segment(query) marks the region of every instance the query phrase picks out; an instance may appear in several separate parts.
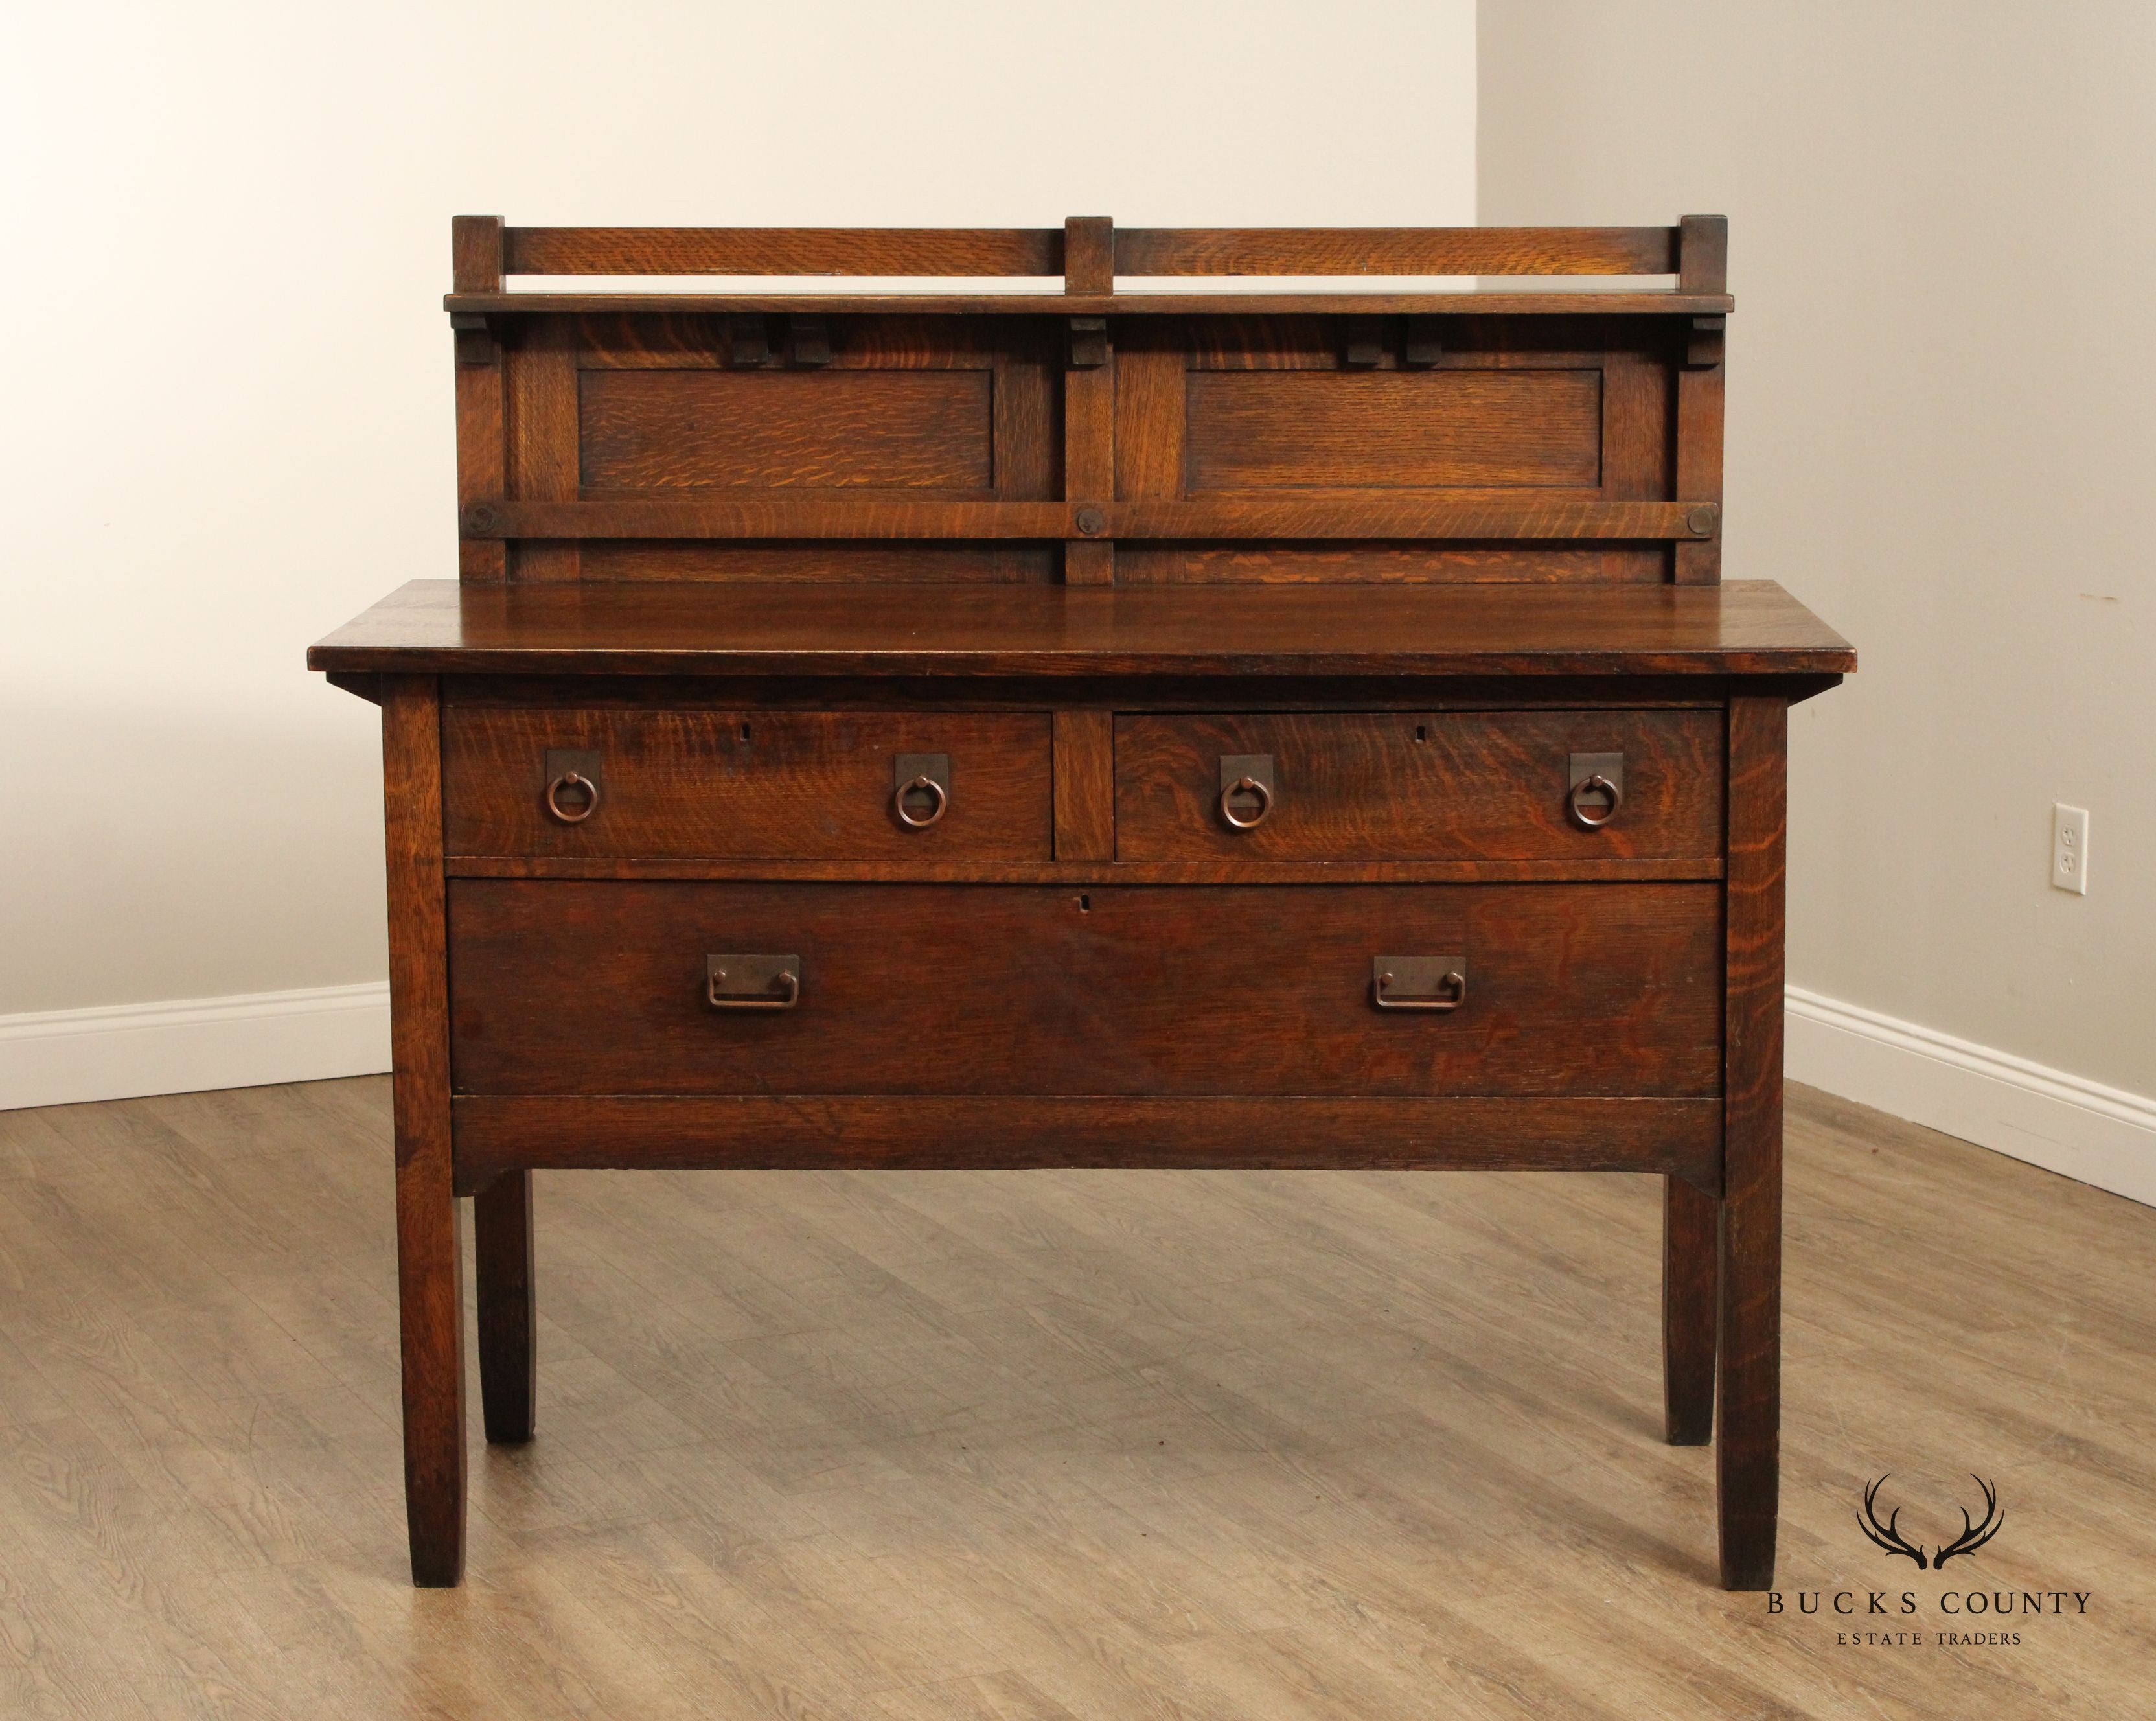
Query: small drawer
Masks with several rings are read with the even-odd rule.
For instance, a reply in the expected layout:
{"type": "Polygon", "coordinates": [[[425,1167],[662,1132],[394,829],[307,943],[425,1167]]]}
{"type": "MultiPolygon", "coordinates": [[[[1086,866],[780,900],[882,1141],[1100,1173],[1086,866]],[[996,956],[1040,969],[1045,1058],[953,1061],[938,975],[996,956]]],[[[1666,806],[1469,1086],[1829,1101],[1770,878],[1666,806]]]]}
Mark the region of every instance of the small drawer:
{"type": "Polygon", "coordinates": [[[1722,714],[1717,710],[1606,711],[1551,710],[1476,712],[1119,716],[1115,732],[1116,858],[1125,861],[1238,858],[1270,860],[1573,860],[1601,857],[1702,860],[1719,855],[1722,835],[1722,714]]]}
{"type": "Polygon", "coordinates": [[[449,894],[452,1059],[459,1092],[491,1094],[1704,1097],[1718,1092],[1722,1032],[1721,887],[1712,882],[1389,886],[1053,886],[455,879],[449,894]]]}
{"type": "Polygon", "coordinates": [[[1051,858],[1052,778],[1050,720],[1046,715],[556,709],[451,706],[444,715],[445,841],[451,855],[831,860],[927,859],[1043,860],[1051,858]]]}

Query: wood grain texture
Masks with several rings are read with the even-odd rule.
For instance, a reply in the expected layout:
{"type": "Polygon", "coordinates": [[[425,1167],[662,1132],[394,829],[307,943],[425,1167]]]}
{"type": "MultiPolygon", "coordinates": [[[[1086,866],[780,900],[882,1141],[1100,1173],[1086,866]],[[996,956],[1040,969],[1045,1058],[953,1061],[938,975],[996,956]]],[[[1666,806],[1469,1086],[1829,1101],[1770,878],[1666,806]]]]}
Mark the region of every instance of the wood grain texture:
{"type": "Polygon", "coordinates": [[[1596,229],[1467,228],[1460,229],[1120,229],[1116,237],[1116,272],[1127,275],[1656,275],[1676,271],[1676,232],[1668,228],[1596,229]]]}
{"type": "Polygon", "coordinates": [[[1727,291],[1727,218],[1722,215],[1683,216],[1677,230],[1677,254],[1678,290],[1697,294],[1722,294],[1727,291]]]}
{"type": "MultiPolygon", "coordinates": [[[[508,495],[506,387],[506,367],[501,341],[490,328],[485,346],[490,360],[483,364],[465,363],[460,352],[454,367],[458,496],[459,509],[503,499],[508,495]]],[[[453,269],[458,291],[500,290],[504,259],[501,220],[493,217],[457,217],[452,223],[453,269]]],[[[459,543],[461,578],[476,582],[496,583],[506,578],[507,552],[506,544],[464,539],[459,543]]]]}
{"type": "Polygon", "coordinates": [[[518,1443],[531,1440],[536,1430],[536,1364],[537,1352],[535,1287],[535,1244],[531,1175],[526,1171],[506,1171],[476,1193],[473,1206],[479,1360],[485,1432],[490,1443],[518,1443]]]}
{"type": "Polygon", "coordinates": [[[1055,275],[1063,272],[1063,234],[1055,229],[572,229],[534,227],[506,229],[506,270],[512,275],[732,275],[757,276],[1055,275]]]}
{"type": "MultiPolygon", "coordinates": [[[[1656,709],[1723,710],[1734,682],[1705,676],[1550,676],[1524,684],[1515,676],[1459,676],[1422,683],[1364,676],[1134,676],[1059,678],[1050,684],[1036,676],[813,674],[796,676],[521,674],[470,673],[447,678],[441,683],[444,706],[514,708],[558,704],[594,709],[735,710],[747,705],[776,710],[826,712],[843,710],[1038,711],[1056,705],[1162,712],[1280,710],[1510,711],[1532,706],[1610,711],[1656,709]]],[[[1802,690],[1810,678],[1794,675],[1773,681],[1773,687],[1802,690]]],[[[364,676],[345,676],[356,685],[372,684],[364,676]]]]}
{"type": "Polygon", "coordinates": [[[1157,587],[1092,591],[1022,585],[951,587],[930,606],[906,588],[655,583],[491,588],[415,580],[311,649],[309,666],[331,671],[607,676],[629,675],[1243,677],[1839,676],[1856,667],[1850,645],[1772,582],[1734,582],[1699,588],[1606,587],[1157,587]]]}
{"type": "MultiPolygon", "coordinates": [[[[1116,546],[1097,525],[1088,531],[1084,522],[1101,517],[1097,506],[1114,497],[1116,366],[1113,324],[1103,341],[1104,362],[1065,368],[1063,379],[1064,462],[1062,493],[1067,502],[1081,506],[1073,521],[1085,536],[1065,543],[1063,568],[1065,583],[1072,586],[1106,586],[1115,583],[1116,546]]],[[[1073,292],[1112,293],[1114,244],[1112,224],[1104,218],[1074,218],[1065,225],[1065,285],[1073,292]]]]}
{"type": "Polygon", "coordinates": [[[575,541],[593,538],[706,537],[777,540],[819,538],[1390,540],[1394,539],[1655,540],[1710,537],[1715,527],[1712,505],[1650,501],[1604,502],[1548,496],[1513,496],[1484,486],[1453,496],[1426,497],[1365,489],[1314,499],[1277,495],[1219,496],[1188,500],[1019,501],[721,499],[542,501],[521,497],[464,510],[459,527],[470,537],[575,541]],[[1089,527],[1081,516],[1096,510],[1100,519],[1089,527]]]}
{"type": "Polygon", "coordinates": [[[804,1096],[657,1097],[473,1095],[454,1101],[459,1176],[474,1182],[519,1168],[967,1169],[978,1168],[1477,1169],[1650,1171],[1712,1180],[1719,1151],[1718,1102],[1690,1098],[1294,1097],[1061,1097],[804,1096]]]}
{"type": "MultiPolygon", "coordinates": [[[[511,494],[518,502],[576,507],[578,493],[578,381],[573,326],[564,319],[538,319],[526,325],[506,352],[508,463],[511,494]]],[[[507,563],[511,580],[572,583],[579,577],[578,549],[573,542],[565,537],[516,545],[507,563]]],[[[460,517],[469,521],[474,509],[465,508],[460,517]]],[[[513,506],[506,502],[477,506],[513,506]]]]}
{"type": "Polygon", "coordinates": [[[1719,580],[1721,563],[1719,511],[1723,489],[1723,420],[1725,365],[1718,363],[1705,369],[1681,369],[1677,374],[1676,434],[1675,486],[1680,501],[1711,506],[1716,511],[1716,533],[1707,540],[1676,542],[1673,547],[1676,583],[1681,584],[1712,584],[1719,580]]]}
{"type": "Polygon", "coordinates": [[[1112,586],[1116,581],[1116,550],[1113,542],[1073,541],[1064,544],[1061,562],[1062,582],[1065,586],[1097,588],[1112,586]]]}
{"type": "Polygon", "coordinates": [[[2114,1721],[2146,1710],[2156,1354],[2147,1337],[2156,1210],[1799,1087],[1789,1095],[1788,1397],[1783,1614],[1713,1587],[1712,1456],[1658,1438],[1660,1178],[1386,1171],[545,1173],[541,1184],[548,1418],[531,1446],[484,1446],[472,1405],[472,1583],[453,1598],[406,1589],[388,1294],[390,1082],[374,1077],[0,1112],[0,1231],[12,1262],[0,1357],[0,1467],[11,1628],[0,1708],[29,1721],[509,1717],[521,1720],[1119,1721],[1140,1716],[1604,1721],[1746,1715],[2114,1721]],[[1976,1559],[1921,1575],[1862,1540],[1853,1512],[1866,1479],[1892,1466],[1905,1531],[1953,1533],[1974,1464],[1998,1477],[2008,1526],[1976,1559]],[[2047,1590],[2092,1591],[2087,1614],[2014,1621],[2020,1644],[1966,1650],[1929,1641],[1944,1590],[2047,1590]],[[1922,1602],[1921,1647],[1852,1650],[1793,1592],[1866,1591],[1898,1575],[1922,1602]],[[1902,1328],[1963,1335],[1933,1352],[1902,1328]]]}
{"type": "Polygon", "coordinates": [[[1779,1503],[1781,1328],[1783,1022],[1784,975],[1787,706],[1772,696],[1733,699],[1729,714],[1725,1105],[1725,1192],[1720,1213],[1717,1451],[1722,1581],[1727,1590],[1763,1590],[1774,1582],[1779,1503]]]}
{"type": "Polygon", "coordinates": [[[1186,353],[1182,325],[1137,323],[1125,320],[1116,329],[1115,420],[1115,496],[1121,499],[1178,498],[1183,495],[1186,353]]]}
{"type": "Polygon", "coordinates": [[[1234,858],[1188,861],[1059,860],[1050,862],[949,860],[735,860],[701,858],[453,855],[446,862],[449,875],[471,877],[654,880],[701,879],[810,882],[860,881],[865,876],[891,883],[1086,885],[1108,884],[1309,886],[1348,883],[1399,885],[1716,881],[1723,876],[1719,853],[1691,859],[1586,857],[1574,859],[1389,861],[1267,861],[1234,858]]]}
{"type": "Polygon", "coordinates": [[[506,258],[505,225],[500,216],[459,216],[452,218],[452,260],[454,290],[458,294],[492,294],[502,291],[506,258]]]}
{"type": "Polygon", "coordinates": [[[1060,550],[1048,543],[853,540],[844,542],[675,540],[588,540],[580,547],[583,578],[588,584],[619,581],[790,584],[901,584],[917,588],[967,583],[1050,583],[1060,578],[1060,550]]]}
{"type": "Polygon", "coordinates": [[[1045,713],[988,715],[916,712],[640,712],[454,708],[445,722],[446,841],[453,854],[930,861],[1050,859],[1053,789],[1050,720],[1045,713]],[[900,753],[948,754],[952,774],[945,815],[924,830],[904,826],[894,813],[894,758],[900,753]],[[560,824],[544,809],[549,750],[588,751],[599,755],[601,802],[581,824],[560,824]]]}
{"type": "Polygon", "coordinates": [[[1561,547],[1548,544],[1460,545],[1385,543],[1190,545],[1142,542],[1125,547],[1117,557],[1119,584],[1548,584],[1620,583],[1643,585],[1668,583],[1667,550],[1656,547],[1561,547]]]}
{"type": "MultiPolygon", "coordinates": [[[[814,369],[843,372],[978,370],[990,367],[1004,355],[1037,348],[1040,336],[1025,324],[932,314],[835,315],[820,312],[829,355],[814,369]]],[[[724,315],[660,312],[585,315],[575,319],[578,366],[584,370],[722,370],[734,367],[734,320],[724,315]]],[[[783,372],[794,367],[788,334],[805,312],[763,315],[760,326],[768,350],[763,360],[743,367],[753,372],[783,372]]]]}
{"type": "MultiPolygon", "coordinates": [[[[1624,341],[1621,326],[1605,323],[1610,343],[1602,359],[1601,497],[1608,501],[1650,500],[1672,495],[1672,419],[1675,393],[1666,346],[1659,352],[1647,352],[1624,341]]],[[[1661,545],[1610,545],[1599,551],[1599,577],[1613,582],[1669,580],[1672,576],[1671,553],[1661,545]]]]}
{"type": "Polygon", "coordinates": [[[1717,1092],[1721,1053],[1719,891],[1707,884],[1383,887],[1253,891],[1214,887],[1106,887],[1081,893],[1050,887],[523,881],[458,878],[449,887],[455,1076],[459,1092],[521,1093],[1702,1097],[1717,1092]],[[706,953],[794,953],[802,960],[800,1004],[777,1013],[715,1013],[701,995],[706,953]],[[1470,964],[1471,1001],[1451,1015],[1376,1009],[1372,1002],[1372,958],[1391,953],[1463,956],[1470,964]]]}
{"type": "MultiPolygon", "coordinates": [[[[1707,367],[1680,369],[1677,377],[1676,497],[1719,505],[1722,494],[1725,364],[1718,362],[1707,367]]],[[[1727,223],[1725,217],[1712,215],[1684,216],[1680,227],[1680,290],[1719,294],[1727,290],[1727,223]]],[[[1712,583],[1720,578],[1721,542],[1719,532],[1709,542],[1678,545],[1674,552],[1674,576],[1679,583],[1712,583]]]]}
{"type": "Polygon", "coordinates": [[[1186,486],[1189,494],[1321,488],[1595,487],[1601,476],[1601,372],[1592,369],[1478,371],[1448,368],[1420,372],[1225,372],[1195,373],[1188,378],[1186,486]]]}
{"type": "Polygon", "coordinates": [[[1059,862],[1111,860],[1115,852],[1115,718],[1109,711],[1065,708],[1055,712],[1053,721],[1055,821],[1055,854],[1059,862]]]}
{"type": "Polygon", "coordinates": [[[1116,241],[1112,219],[1104,217],[1073,217],[1066,218],[1064,229],[1061,270],[1068,294],[1105,295],[1112,293],[1116,260],[1116,241]]]}
{"type": "Polygon", "coordinates": [[[439,696],[432,679],[390,676],[382,686],[395,1138],[397,1248],[401,1316],[405,1485],[413,1582],[422,1586],[454,1585],[461,1579],[465,1545],[465,1471],[461,1256],[454,1194],[449,1109],[450,1057],[444,925],[439,696]]]}
{"type": "MultiPolygon", "coordinates": [[[[992,357],[994,437],[993,491],[999,501],[1050,500],[1060,494],[1060,469],[1056,429],[1062,355],[1052,326],[1013,326],[1004,333],[988,325],[981,332],[997,336],[992,357]]],[[[1005,554],[1019,553],[1018,547],[1007,547],[1005,554]]]]}
{"type": "Polygon", "coordinates": [[[1719,1203],[1696,1183],[1673,1177],[1666,1180],[1664,1205],[1662,1268],[1663,1281],[1664,1438],[1670,1445],[1707,1445],[1712,1433],[1718,1279],[1717,1265],[1719,1203]]]}
{"type": "Polygon", "coordinates": [[[1585,858],[1596,855],[1702,859],[1721,853],[1722,714],[1707,712],[1516,713],[1262,714],[1211,717],[1122,716],[1116,723],[1116,857],[1126,861],[1229,858],[1261,860],[1585,858]],[[1621,753],[1625,761],[1625,802],[1604,826],[1583,829],[1566,809],[1573,753],[1621,753]],[[1273,758],[1275,802],[1258,825],[1246,830],[1229,826],[1218,809],[1220,758],[1255,753],[1273,758]]]}
{"type": "Polygon", "coordinates": [[[1581,316],[1654,318],[1732,313],[1736,304],[1727,294],[1689,294],[1672,290],[1513,291],[1395,291],[1359,290],[1345,292],[1177,292],[1160,294],[964,293],[850,293],[836,290],[731,293],[528,290],[444,295],[444,310],[490,315],[724,315],[745,312],[898,316],[974,316],[1003,318],[1101,315],[1172,317],[1264,314],[1348,316],[1403,314],[1469,317],[1573,317],[1581,316]]]}
{"type": "Polygon", "coordinates": [[[922,488],[952,493],[991,493],[995,443],[991,372],[986,369],[879,372],[822,368],[799,370],[607,370],[584,375],[580,408],[581,482],[589,493],[684,490],[922,488]]]}

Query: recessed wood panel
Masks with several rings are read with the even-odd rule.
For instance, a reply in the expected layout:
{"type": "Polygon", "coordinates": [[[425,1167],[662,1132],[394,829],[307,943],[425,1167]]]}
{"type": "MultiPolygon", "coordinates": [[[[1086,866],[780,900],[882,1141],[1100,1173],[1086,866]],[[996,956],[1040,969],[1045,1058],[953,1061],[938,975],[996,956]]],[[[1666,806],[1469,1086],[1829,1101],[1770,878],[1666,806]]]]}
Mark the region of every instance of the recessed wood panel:
{"type": "Polygon", "coordinates": [[[892,583],[921,585],[1054,582],[1061,555],[1059,546],[1018,542],[866,541],[718,541],[693,540],[595,540],[582,546],[582,575],[587,581],[693,582],[746,583],[892,583]]]}
{"type": "Polygon", "coordinates": [[[1600,480],[1601,376],[1599,369],[1516,369],[1358,372],[1331,371],[1194,371],[1187,378],[1186,489],[1189,494],[1287,489],[1594,486],[1600,480]]]}
{"type": "Polygon", "coordinates": [[[1715,883],[1273,888],[602,882],[462,878],[449,886],[454,1074],[459,1091],[488,1093],[1704,1096],[1717,1091],[1721,1050],[1721,890],[1715,883]],[[707,954],[779,953],[800,958],[798,1004],[778,1012],[716,1009],[704,994],[707,954]],[[1373,1001],[1372,958],[1422,954],[1465,960],[1468,997],[1451,1013],[1378,1009],[1373,1001]]]}
{"type": "Polygon", "coordinates": [[[580,373],[581,477],[587,492],[759,488],[883,488],[988,492],[993,476],[993,376],[981,370],[588,370],[580,373]]]}
{"type": "MultiPolygon", "coordinates": [[[[1667,581],[1668,552],[1661,547],[1567,547],[1543,544],[1122,544],[1118,547],[1116,575],[1120,585],[1204,584],[1208,585],[1621,583],[1652,584],[1667,581]]],[[[585,547],[584,565],[591,571],[602,552],[585,547]]]]}

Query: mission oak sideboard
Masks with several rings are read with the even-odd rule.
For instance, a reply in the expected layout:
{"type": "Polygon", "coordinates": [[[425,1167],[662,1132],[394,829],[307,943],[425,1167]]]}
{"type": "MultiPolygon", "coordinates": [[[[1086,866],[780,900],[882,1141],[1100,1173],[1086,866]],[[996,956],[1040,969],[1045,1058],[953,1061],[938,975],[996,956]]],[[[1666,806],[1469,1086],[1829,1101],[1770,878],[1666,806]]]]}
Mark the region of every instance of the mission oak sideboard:
{"type": "Polygon", "coordinates": [[[459,1197],[474,1201],[480,1394],[489,1441],[534,1432],[533,1171],[559,1167],[1456,1167],[1646,1172],[1663,1177],[1666,1438],[1717,1445],[1722,1580],[1731,1589],[1771,1584],[1777,1518],[1786,711],[1855,669],[1851,648],[1774,584],[1720,580],[1726,223],[1695,216],[1669,229],[1118,230],[1098,218],[1042,230],[570,229],[454,223],[454,335],[461,578],[409,583],[311,650],[310,665],[382,707],[407,1502],[414,1581],[454,1585],[463,1569],[465,1454],[459,1197]],[[507,276],[964,277],[960,290],[680,292],[505,290],[507,276]],[[1673,276],[1670,285],[1430,291],[1429,277],[1673,276]],[[1281,291],[1296,276],[1392,276],[1415,290],[1281,291]],[[1275,277],[1270,285],[1118,291],[1163,276],[1275,277]]]}

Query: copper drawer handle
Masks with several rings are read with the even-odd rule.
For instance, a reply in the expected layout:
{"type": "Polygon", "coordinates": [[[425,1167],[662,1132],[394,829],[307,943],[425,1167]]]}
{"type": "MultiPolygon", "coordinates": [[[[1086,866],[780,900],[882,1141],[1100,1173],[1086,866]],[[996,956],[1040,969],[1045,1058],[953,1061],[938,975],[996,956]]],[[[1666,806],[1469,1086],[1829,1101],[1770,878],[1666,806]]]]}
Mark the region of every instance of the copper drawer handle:
{"type": "Polygon", "coordinates": [[[1258,777],[1244,775],[1222,789],[1219,801],[1220,813],[1229,825],[1240,831],[1253,829],[1263,822],[1272,809],[1275,799],[1271,789],[1258,777]],[[1255,812],[1248,819],[1238,818],[1231,803],[1231,797],[1242,793],[1255,793],[1260,804],[1255,812]]]}
{"type": "Polygon", "coordinates": [[[1570,815],[1577,824],[1589,830],[1599,830],[1613,820],[1623,804],[1624,796],[1620,784],[1604,774],[1598,773],[1587,776],[1570,788],[1567,799],[1570,815]],[[1592,816],[1583,797],[1597,793],[1606,794],[1610,801],[1607,810],[1599,817],[1592,816]]]}
{"type": "Polygon", "coordinates": [[[779,968],[774,976],[768,973],[770,959],[712,958],[707,961],[707,999],[712,1007],[718,1009],[770,1011],[791,1009],[798,1003],[801,994],[800,973],[798,960],[779,968]],[[780,989],[778,995],[743,995],[735,993],[722,994],[721,988],[728,982],[728,968],[721,963],[736,960],[747,971],[736,974],[735,984],[774,984],[780,989]]]}
{"type": "Polygon", "coordinates": [[[600,799],[599,787],[595,780],[572,769],[557,775],[549,783],[545,794],[545,805],[549,814],[560,823],[575,825],[585,821],[596,811],[600,799]],[[559,795],[563,789],[581,788],[588,797],[581,809],[567,809],[560,803],[559,795]]]}
{"type": "Polygon", "coordinates": [[[1467,999],[1467,979],[1460,968],[1447,969],[1438,984],[1443,989],[1439,995],[1419,998],[1404,998],[1389,995],[1389,990],[1395,983],[1395,974],[1389,970],[1381,972],[1373,978],[1373,1002],[1381,1009],[1449,1012],[1459,1009],[1467,999]]]}
{"type": "Polygon", "coordinates": [[[949,805],[949,794],[943,784],[930,775],[923,773],[897,786],[894,794],[894,806],[899,822],[911,829],[923,830],[933,825],[943,816],[949,805]],[[916,791],[926,791],[934,797],[934,808],[924,817],[914,817],[906,806],[906,796],[916,791]]]}

